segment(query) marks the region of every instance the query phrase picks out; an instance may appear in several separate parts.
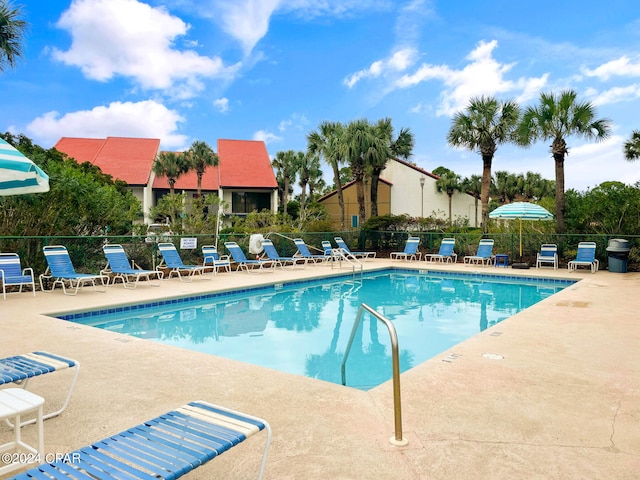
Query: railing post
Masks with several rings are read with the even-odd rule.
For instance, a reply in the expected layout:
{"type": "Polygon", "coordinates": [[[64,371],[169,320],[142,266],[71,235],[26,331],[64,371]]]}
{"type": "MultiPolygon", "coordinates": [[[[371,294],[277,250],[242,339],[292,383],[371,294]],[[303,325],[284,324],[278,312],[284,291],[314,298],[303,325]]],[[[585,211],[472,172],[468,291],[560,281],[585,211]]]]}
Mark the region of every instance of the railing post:
{"type": "Polygon", "coordinates": [[[386,325],[390,335],[392,354],[392,376],[393,386],[394,410],[395,436],[390,438],[389,442],[396,446],[406,446],[409,442],[403,437],[402,424],[400,378],[399,349],[397,336],[395,328],[392,322],[366,304],[362,303],[359,309],[343,358],[341,366],[342,384],[346,386],[346,362],[364,310],[370,313],[375,319],[380,321],[386,325]]]}

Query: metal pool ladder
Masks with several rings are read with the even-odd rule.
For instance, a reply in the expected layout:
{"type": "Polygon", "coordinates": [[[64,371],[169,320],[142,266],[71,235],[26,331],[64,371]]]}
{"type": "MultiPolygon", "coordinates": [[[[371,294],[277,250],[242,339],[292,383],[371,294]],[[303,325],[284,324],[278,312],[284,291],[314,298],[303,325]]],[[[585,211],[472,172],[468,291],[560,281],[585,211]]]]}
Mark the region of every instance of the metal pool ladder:
{"type": "Polygon", "coordinates": [[[395,328],[392,322],[363,302],[358,311],[344,355],[341,366],[342,384],[346,386],[346,362],[359,325],[364,311],[366,311],[378,320],[385,324],[389,332],[390,336],[392,352],[392,369],[394,408],[395,436],[390,438],[390,443],[396,446],[405,446],[409,443],[407,439],[403,438],[402,425],[401,404],[400,381],[399,349],[397,336],[395,328]]]}

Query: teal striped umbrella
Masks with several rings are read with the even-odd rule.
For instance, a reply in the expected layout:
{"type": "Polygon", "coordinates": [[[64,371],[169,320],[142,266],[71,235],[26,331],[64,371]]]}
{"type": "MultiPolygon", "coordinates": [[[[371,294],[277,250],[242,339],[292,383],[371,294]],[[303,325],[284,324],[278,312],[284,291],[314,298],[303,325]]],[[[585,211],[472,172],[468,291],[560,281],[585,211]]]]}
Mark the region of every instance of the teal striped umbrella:
{"type": "Polygon", "coordinates": [[[499,207],[489,213],[489,218],[506,219],[520,219],[520,257],[522,257],[522,220],[551,220],[554,218],[552,214],[544,208],[536,204],[525,202],[513,202],[499,207]]]}
{"type": "Polygon", "coordinates": [[[34,193],[40,193],[49,191],[49,176],[30,160],[11,145],[0,137],[0,195],[4,196],[34,193]]]}

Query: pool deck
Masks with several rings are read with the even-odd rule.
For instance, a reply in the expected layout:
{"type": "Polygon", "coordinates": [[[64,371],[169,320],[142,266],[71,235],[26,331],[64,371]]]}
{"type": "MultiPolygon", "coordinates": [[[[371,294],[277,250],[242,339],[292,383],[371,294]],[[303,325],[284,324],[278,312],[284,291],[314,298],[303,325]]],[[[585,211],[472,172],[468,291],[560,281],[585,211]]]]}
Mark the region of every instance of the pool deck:
{"type": "MultiPolygon", "coordinates": [[[[45,422],[45,452],[70,452],[193,400],[205,400],[268,419],[274,431],[264,479],[402,479],[406,480],[471,479],[640,479],[640,301],[640,273],[572,272],[563,269],[517,270],[489,267],[406,262],[377,259],[364,262],[365,270],[390,266],[454,271],[580,279],[577,283],[401,375],[403,429],[407,447],[394,447],[388,440],[394,436],[393,398],[391,381],[366,392],[168,346],[50,318],[46,313],[85,309],[327,275],[350,270],[318,266],[256,274],[240,272],[222,273],[212,280],[165,280],[160,288],[141,283],[136,290],[126,290],[119,284],[101,293],[86,288],[75,297],[63,295],[62,291],[13,294],[0,303],[0,358],[42,349],[77,359],[81,364],[80,376],[67,411],[45,422]]],[[[264,437],[260,433],[184,478],[256,478],[264,437]]],[[[29,389],[46,397],[47,406],[62,402],[70,371],[35,378],[29,389]]],[[[0,444],[11,438],[8,426],[0,424],[0,444]]],[[[34,439],[34,425],[23,428],[26,441],[34,439]]]]}

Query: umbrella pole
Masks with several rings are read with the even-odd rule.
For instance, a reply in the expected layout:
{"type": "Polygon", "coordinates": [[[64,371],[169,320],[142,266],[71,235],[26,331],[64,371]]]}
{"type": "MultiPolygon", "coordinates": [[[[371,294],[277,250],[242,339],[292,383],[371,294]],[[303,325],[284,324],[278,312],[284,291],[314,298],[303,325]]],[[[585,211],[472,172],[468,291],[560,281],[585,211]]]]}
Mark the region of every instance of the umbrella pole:
{"type": "Polygon", "coordinates": [[[519,244],[520,251],[519,249],[520,257],[520,263],[522,260],[522,220],[521,218],[519,219],[520,223],[520,246],[519,244]]]}

